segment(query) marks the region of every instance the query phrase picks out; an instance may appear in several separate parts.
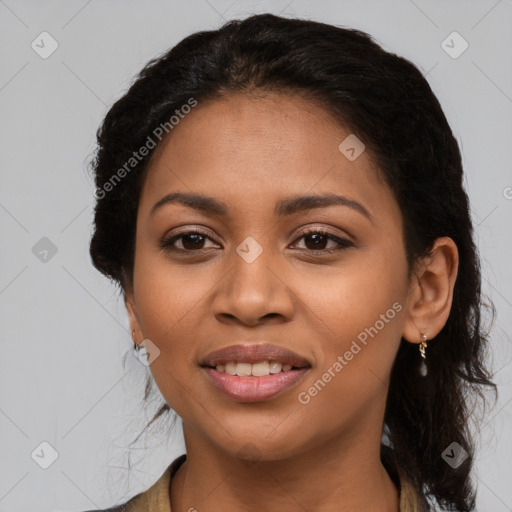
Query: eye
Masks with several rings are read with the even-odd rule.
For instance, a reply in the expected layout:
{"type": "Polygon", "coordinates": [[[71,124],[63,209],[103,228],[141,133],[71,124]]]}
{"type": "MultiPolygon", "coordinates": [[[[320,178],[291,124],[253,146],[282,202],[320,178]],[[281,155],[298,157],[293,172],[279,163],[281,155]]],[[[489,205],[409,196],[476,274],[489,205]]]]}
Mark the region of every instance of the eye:
{"type": "MultiPolygon", "coordinates": [[[[317,229],[312,229],[302,232],[298,240],[305,239],[305,248],[299,248],[307,251],[319,253],[331,253],[343,250],[350,247],[354,247],[354,244],[348,240],[341,238],[323,230],[317,229]],[[328,242],[333,242],[338,245],[327,249],[328,242]]],[[[195,229],[191,229],[163,239],[159,244],[161,248],[167,251],[184,252],[193,253],[209,248],[204,246],[206,240],[215,241],[206,233],[195,229]],[[176,242],[180,243],[181,247],[175,246],[176,242]]]]}
{"type": "Polygon", "coordinates": [[[205,249],[204,244],[207,239],[213,241],[207,234],[199,230],[191,229],[161,240],[159,244],[161,248],[167,251],[195,252],[205,249]],[[181,247],[176,247],[174,243],[177,241],[181,242],[181,247]]]}
{"type": "Polygon", "coordinates": [[[336,236],[326,231],[318,229],[312,229],[307,231],[302,232],[300,237],[296,240],[304,239],[307,251],[325,253],[331,253],[340,251],[354,246],[354,244],[348,240],[336,236]],[[329,241],[334,242],[339,245],[329,248],[325,247],[329,241]]]}

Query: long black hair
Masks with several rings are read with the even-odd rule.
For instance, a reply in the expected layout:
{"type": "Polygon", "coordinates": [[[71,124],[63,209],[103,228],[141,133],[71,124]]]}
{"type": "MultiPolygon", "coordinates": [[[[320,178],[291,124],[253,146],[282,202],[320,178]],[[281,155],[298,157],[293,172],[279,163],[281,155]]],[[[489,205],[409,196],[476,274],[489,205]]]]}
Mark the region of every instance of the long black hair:
{"type": "MultiPolygon", "coordinates": [[[[397,464],[406,472],[418,491],[448,510],[470,510],[476,501],[470,475],[475,450],[469,426],[474,397],[484,399],[486,385],[496,389],[483,362],[488,338],[480,318],[485,304],[481,296],[481,276],[467,196],[463,186],[463,170],[459,148],[437,99],[420,70],[409,61],[383,49],[366,32],[307,20],[263,14],[228,22],[219,29],[194,33],[144,67],[126,93],[110,109],[97,133],[98,149],[91,164],[96,186],[95,228],[89,248],[94,266],[125,291],[132,289],[136,217],[140,192],[152,149],[134,163],[130,158],[151,140],[158,143],[163,129],[172,135],[172,116],[185,112],[184,106],[235,93],[270,91],[295,93],[315,101],[363,141],[395,196],[404,220],[404,236],[409,272],[417,260],[428,253],[437,237],[450,236],[459,250],[459,267],[450,315],[442,331],[429,344],[427,377],[418,377],[418,347],[402,339],[392,371],[384,425],[397,464]],[[443,460],[442,454],[454,441],[469,454],[466,460],[455,469],[443,460]]],[[[170,409],[165,403],[149,423],[170,409]]],[[[146,384],[146,399],[151,387],[146,384]]]]}

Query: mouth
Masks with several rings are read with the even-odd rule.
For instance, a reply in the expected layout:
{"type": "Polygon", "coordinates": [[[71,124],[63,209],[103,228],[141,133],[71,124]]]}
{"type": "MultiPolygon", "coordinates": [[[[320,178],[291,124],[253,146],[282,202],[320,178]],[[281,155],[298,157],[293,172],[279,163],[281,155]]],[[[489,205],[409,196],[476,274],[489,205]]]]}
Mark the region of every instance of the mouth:
{"type": "Polygon", "coordinates": [[[239,402],[254,402],[268,400],[282,394],[298,384],[305,376],[311,367],[310,363],[304,358],[285,348],[270,344],[248,345],[239,344],[225,348],[209,354],[200,364],[208,377],[209,381],[225,396],[239,402]]]}

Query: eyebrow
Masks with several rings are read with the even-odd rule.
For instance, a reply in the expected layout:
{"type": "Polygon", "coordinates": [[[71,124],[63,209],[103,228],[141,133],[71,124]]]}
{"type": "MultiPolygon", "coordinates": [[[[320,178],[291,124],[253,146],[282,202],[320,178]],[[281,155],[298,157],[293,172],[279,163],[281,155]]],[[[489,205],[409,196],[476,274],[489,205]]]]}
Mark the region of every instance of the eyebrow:
{"type": "MultiPolygon", "coordinates": [[[[333,206],[346,206],[360,213],[373,222],[373,217],[369,212],[362,204],[355,200],[342,195],[332,194],[323,194],[321,195],[309,195],[288,197],[278,202],[275,207],[274,214],[279,217],[288,216],[300,212],[333,206]]],[[[156,211],[167,204],[179,204],[208,214],[220,216],[227,216],[229,212],[228,205],[212,197],[200,194],[190,193],[173,192],[165,196],[155,203],[150,212],[150,215],[154,215],[156,211]]]]}

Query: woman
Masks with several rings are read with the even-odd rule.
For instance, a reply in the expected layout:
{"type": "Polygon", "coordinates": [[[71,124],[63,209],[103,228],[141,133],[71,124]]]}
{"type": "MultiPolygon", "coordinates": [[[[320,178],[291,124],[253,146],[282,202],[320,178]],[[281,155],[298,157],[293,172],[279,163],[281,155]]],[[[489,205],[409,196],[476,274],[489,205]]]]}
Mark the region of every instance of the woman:
{"type": "Polygon", "coordinates": [[[192,34],[165,54],[147,64],[126,94],[110,109],[98,133],[98,150],[92,166],[96,184],[95,229],[89,250],[95,267],[119,285],[125,300],[135,346],[143,350],[156,383],[166,402],[154,417],[174,411],[182,418],[186,453],[174,460],[154,486],[113,510],[190,511],[426,511],[436,504],[449,510],[471,510],[476,496],[470,480],[474,449],[468,426],[473,397],[483,397],[483,389],[494,386],[482,359],[487,340],[481,326],[480,274],[459,149],[438,101],[420,71],[409,61],[387,52],[362,31],[266,14],[228,22],[220,29],[192,34]]]}

